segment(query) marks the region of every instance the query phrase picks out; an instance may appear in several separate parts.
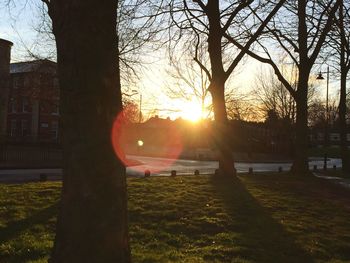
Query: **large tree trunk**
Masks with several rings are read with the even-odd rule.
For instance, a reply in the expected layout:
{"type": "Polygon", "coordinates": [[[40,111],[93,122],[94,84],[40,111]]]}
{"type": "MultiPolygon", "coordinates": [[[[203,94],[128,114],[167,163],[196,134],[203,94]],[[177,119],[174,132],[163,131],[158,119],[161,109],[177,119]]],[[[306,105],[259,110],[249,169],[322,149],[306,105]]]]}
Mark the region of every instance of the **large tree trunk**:
{"type": "Polygon", "coordinates": [[[228,122],[226,108],[225,104],[224,85],[223,83],[219,84],[220,83],[211,82],[210,89],[212,96],[214,112],[215,122],[214,141],[219,153],[219,175],[227,177],[232,177],[235,173],[234,163],[233,159],[231,146],[231,142],[229,138],[231,138],[230,129],[228,122]]]}
{"type": "Polygon", "coordinates": [[[49,12],[53,22],[53,29],[56,39],[58,62],[58,70],[61,92],[61,100],[60,105],[62,121],[64,162],[63,187],[61,205],[57,225],[55,242],[50,262],[130,262],[130,256],[127,221],[127,205],[125,170],[123,164],[115,157],[111,142],[111,129],[114,118],[122,109],[119,73],[117,63],[118,58],[116,28],[116,20],[117,0],[111,0],[101,2],[93,0],[64,1],[52,0],[49,5],[49,12]]]}
{"type": "Polygon", "coordinates": [[[295,155],[294,160],[292,168],[293,172],[297,175],[303,175],[308,173],[308,153],[307,155],[308,147],[308,133],[307,118],[308,120],[307,111],[307,85],[308,85],[306,76],[299,78],[299,84],[298,91],[296,97],[296,126],[295,155]]]}

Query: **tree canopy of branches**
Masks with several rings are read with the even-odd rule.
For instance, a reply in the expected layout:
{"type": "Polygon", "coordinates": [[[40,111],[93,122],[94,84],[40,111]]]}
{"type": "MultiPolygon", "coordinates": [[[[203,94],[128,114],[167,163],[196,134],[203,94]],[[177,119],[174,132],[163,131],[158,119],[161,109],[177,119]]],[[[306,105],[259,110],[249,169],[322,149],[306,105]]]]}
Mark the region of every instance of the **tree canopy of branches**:
{"type": "Polygon", "coordinates": [[[340,88],[339,111],[339,118],[341,146],[342,167],[343,171],[348,172],[350,171],[350,154],[347,145],[347,126],[346,122],[347,106],[347,80],[350,67],[350,2],[345,0],[341,0],[338,11],[335,18],[335,24],[329,38],[327,51],[330,51],[331,56],[327,57],[330,63],[335,64],[340,76],[340,88]]]}
{"type": "Polygon", "coordinates": [[[208,89],[209,81],[207,76],[205,73],[192,58],[186,52],[176,57],[171,55],[170,62],[170,67],[167,71],[167,74],[170,78],[166,85],[166,95],[173,99],[182,99],[191,103],[195,99],[201,107],[201,118],[206,118],[210,115],[211,111],[209,107],[207,102],[209,93],[208,89]]]}
{"type": "MultiPolygon", "coordinates": [[[[258,104],[258,108],[266,115],[270,111],[275,111],[279,118],[287,120],[291,123],[294,123],[295,119],[295,103],[294,99],[279,80],[271,69],[266,71],[262,70],[256,77],[252,95],[258,104]]],[[[294,67],[292,67],[290,73],[290,78],[294,78],[296,72],[294,67]]]]}
{"type": "Polygon", "coordinates": [[[208,89],[212,97],[214,117],[216,124],[216,142],[219,153],[219,170],[222,175],[230,176],[235,173],[232,156],[232,150],[226,140],[227,126],[227,111],[225,103],[225,83],[233,72],[247,51],[261,34],[268,23],[271,19],[281,7],[285,1],[281,0],[276,3],[269,1],[257,2],[252,0],[236,2],[227,1],[211,0],[204,2],[202,0],[190,1],[171,0],[169,3],[169,11],[172,18],[171,23],[177,30],[172,30],[172,48],[176,51],[179,45],[183,48],[190,50],[192,52],[194,60],[206,74],[210,82],[208,89]],[[199,49],[204,47],[207,49],[207,55],[209,62],[209,67],[202,63],[198,55],[199,49]],[[257,20],[251,9],[255,10],[260,9],[270,10],[262,21],[257,20]],[[249,28],[253,33],[248,36],[243,34],[241,24],[245,21],[249,21],[249,28]],[[232,45],[231,40],[238,43],[243,47],[241,51],[237,51],[232,45]]]}
{"type": "MultiPolygon", "coordinates": [[[[340,0],[326,1],[314,1],[300,0],[298,1],[287,1],[283,6],[279,13],[272,19],[266,28],[265,34],[258,41],[260,47],[260,51],[248,51],[249,55],[263,63],[271,65],[278,78],[293,97],[296,103],[296,134],[295,149],[297,154],[294,159],[293,170],[298,174],[303,174],[308,173],[308,164],[307,149],[308,145],[307,108],[307,101],[309,86],[309,81],[311,70],[325,42],[326,37],[332,27],[335,14],[340,4],[340,0]],[[291,84],[278,66],[279,58],[277,58],[276,46],[288,55],[289,62],[294,64],[298,67],[297,86],[295,90],[291,84]]],[[[244,47],[238,43],[234,43],[240,48],[244,51],[244,47]]],[[[232,42],[235,42],[233,38],[232,42]]]]}
{"type": "Polygon", "coordinates": [[[148,0],[119,0],[117,12],[118,16],[117,21],[117,30],[120,58],[121,77],[123,89],[134,88],[137,84],[139,75],[142,74],[142,69],[147,65],[150,58],[150,53],[162,46],[164,39],[163,33],[166,27],[165,16],[162,12],[160,1],[148,0]]]}

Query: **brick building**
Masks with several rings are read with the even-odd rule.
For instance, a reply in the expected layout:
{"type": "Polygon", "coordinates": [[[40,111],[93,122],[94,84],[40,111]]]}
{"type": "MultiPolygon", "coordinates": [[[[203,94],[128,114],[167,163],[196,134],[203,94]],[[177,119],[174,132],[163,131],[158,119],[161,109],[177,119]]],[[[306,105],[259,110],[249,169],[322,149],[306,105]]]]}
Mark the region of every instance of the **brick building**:
{"type": "Polygon", "coordinates": [[[7,135],[9,140],[22,141],[54,142],[58,141],[59,111],[59,90],[56,72],[56,63],[48,60],[37,60],[37,61],[14,63],[10,65],[10,87],[7,118],[7,135]]]}
{"type": "MultiPolygon", "coordinates": [[[[6,68],[8,76],[6,95],[6,100],[2,105],[4,108],[6,104],[8,108],[2,110],[3,114],[6,115],[6,121],[3,119],[1,129],[3,136],[5,135],[6,141],[13,142],[58,142],[59,138],[59,89],[57,75],[57,67],[56,63],[48,60],[39,60],[15,63],[10,64],[8,55],[8,65],[6,68]]],[[[1,48],[1,39],[0,41],[0,50],[1,48]]],[[[2,62],[5,66],[5,61],[2,62]]],[[[8,48],[6,51],[9,52],[8,48]]]]}
{"type": "Polygon", "coordinates": [[[12,42],[2,39],[0,39],[0,141],[3,141],[6,136],[7,132],[6,128],[7,126],[7,109],[9,93],[10,85],[10,62],[11,48],[13,44],[12,42]]]}

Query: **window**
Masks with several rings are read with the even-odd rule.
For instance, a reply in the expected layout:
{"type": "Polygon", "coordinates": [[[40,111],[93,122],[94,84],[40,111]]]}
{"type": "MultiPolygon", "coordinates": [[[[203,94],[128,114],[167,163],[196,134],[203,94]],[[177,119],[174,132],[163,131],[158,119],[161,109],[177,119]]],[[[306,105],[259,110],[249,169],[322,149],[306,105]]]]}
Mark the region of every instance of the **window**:
{"type": "Polygon", "coordinates": [[[50,100],[45,100],[43,99],[39,101],[40,105],[39,104],[40,112],[40,113],[45,114],[52,114],[52,110],[54,106],[54,103],[50,100]]]}
{"type": "Polygon", "coordinates": [[[11,97],[9,105],[10,109],[9,112],[12,113],[16,113],[17,111],[17,100],[12,98],[11,97]]]}
{"type": "Polygon", "coordinates": [[[21,120],[21,135],[23,136],[27,136],[29,133],[29,129],[28,120],[21,120]]]}
{"type": "Polygon", "coordinates": [[[56,88],[60,87],[59,86],[58,78],[57,77],[53,77],[53,86],[56,88]]]}
{"type": "Polygon", "coordinates": [[[331,133],[330,136],[330,140],[333,141],[340,141],[340,137],[339,133],[331,133]]]}
{"type": "Polygon", "coordinates": [[[15,77],[14,75],[13,82],[13,87],[14,89],[18,89],[22,87],[23,85],[23,77],[18,75],[16,75],[15,77]]]}
{"type": "Polygon", "coordinates": [[[323,141],[325,137],[324,138],[324,133],[318,133],[317,136],[318,140],[323,141]]]}
{"type": "Polygon", "coordinates": [[[52,115],[59,115],[59,107],[58,102],[55,102],[52,106],[52,115]]]}
{"type": "Polygon", "coordinates": [[[25,112],[23,113],[29,112],[29,101],[27,97],[23,97],[22,100],[22,112],[25,112]]]}
{"type": "Polygon", "coordinates": [[[17,123],[16,119],[12,119],[11,121],[10,128],[10,136],[12,137],[16,136],[17,128],[17,123]]]}
{"type": "Polygon", "coordinates": [[[13,87],[14,89],[18,89],[19,87],[19,81],[18,77],[15,77],[13,80],[13,87]]]}
{"type": "Polygon", "coordinates": [[[58,139],[58,121],[52,121],[51,126],[51,130],[53,139],[56,140],[58,139]]]}
{"type": "Polygon", "coordinates": [[[350,141],[350,134],[348,132],[347,135],[347,141],[350,141]]]}
{"type": "Polygon", "coordinates": [[[41,74],[40,77],[40,86],[43,88],[52,88],[54,83],[53,76],[52,76],[48,74],[41,74]]]}
{"type": "Polygon", "coordinates": [[[26,88],[30,88],[28,87],[32,86],[32,74],[28,73],[24,75],[23,78],[23,86],[26,88]]]}

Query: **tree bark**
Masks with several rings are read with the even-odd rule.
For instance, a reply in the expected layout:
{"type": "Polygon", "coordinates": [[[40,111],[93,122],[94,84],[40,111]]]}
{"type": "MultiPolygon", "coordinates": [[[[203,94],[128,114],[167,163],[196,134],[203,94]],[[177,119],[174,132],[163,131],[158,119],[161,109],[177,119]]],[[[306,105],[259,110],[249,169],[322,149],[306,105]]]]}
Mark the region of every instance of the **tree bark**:
{"type": "Polygon", "coordinates": [[[341,152],[342,165],[342,169],[345,173],[350,171],[350,156],[347,144],[347,134],[346,113],[346,80],[347,72],[343,69],[342,68],[341,75],[341,86],[340,91],[339,112],[340,135],[341,144],[340,146],[341,152]]]}
{"type": "Polygon", "coordinates": [[[210,82],[209,90],[212,96],[215,122],[215,130],[214,139],[219,152],[219,173],[223,176],[232,177],[235,173],[234,164],[232,154],[232,150],[230,146],[230,141],[228,141],[229,136],[227,136],[229,131],[224,91],[225,89],[225,83],[227,79],[223,65],[222,56],[222,49],[221,45],[222,35],[222,31],[220,23],[220,19],[219,0],[209,0],[207,6],[207,14],[209,21],[208,51],[211,64],[212,78],[210,82]]]}
{"type": "Polygon", "coordinates": [[[53,0],[49,2],[49,11],[53,24],[53,31],[56,39],[59,80],[60,84],[60,105],[63,136],[64,168],[62,197],[60,210],[58,218],[55,242],[50,262],[56,263],[79,262],[130,262],[130,254],[127,221],[127,203],[125,169],[121,161],[116,159],[111,142],[111,130],[114,118],[122,109],[121,95],[118,63],[118,55],[116,29],[116,20],[117,0],[109,0],[102,3],[94,0],[87,0],[67,1],[53,0]]]}
{"type": "Polygon", "coordinates": [[[296,130],[295,151],[295,155],[293,164],[292,168],[293,172],[297,175],[303,175],[308,173],[308,127],[307,122],[308,118],[307,113],[308,113],[307,108],[308,78],[309,74],[299,73],[299,79],[298,88],[296,96],[296,130]]]}
{"type": "Polygon", "coordinates": [[[307,123],[308,119],[308,106],[307,108],[308,100],[308,81],[311,68],[312,64],[310,66],[310,59],[308,56],[308,48],[307,43],[308,37],[306,19],[306,0],[300,0],[298,3],[298,49],[300,60],[298,78],[298,85],[295,98],[296,104],[296,129],[295,152],[294,163],[293,161],[292,169],[295,174],[299,176],[303,175],[308,173],[308,127],[307,123]]]}
{"type": "Polygon", "coordinates": [[[350,155],[347,144],[347,134],[346,113],[347,109],[346,104],[346,85],[348,70],[346,63],[347,63],[346,58],[346,52],[345,48],[347,44],[345,37],[344,20],[344,4],[342,0],[339,9],[339,27],[341,36],[340,45],[340,65],[341,71],[340,90],[339,113],[340,137],[341,144],[340,145],[342,164],[342,170],[346,173],[350,172],[350,155]]]}
{"type": "Polygon", "coordinates": [[[228,177],[232,177],[236,174],[234,166],[234,162],[232,154],[231,142],[227,139],[231,137],[229,133],[230,129],[228,123],[226,108],[225,103],[224,87],[224,83],[220,83],[211,82],[209,89],[212,95],[214,114],[215,122],[214,141],[219,153],[219,172],[220,176],[228,177]]]}

